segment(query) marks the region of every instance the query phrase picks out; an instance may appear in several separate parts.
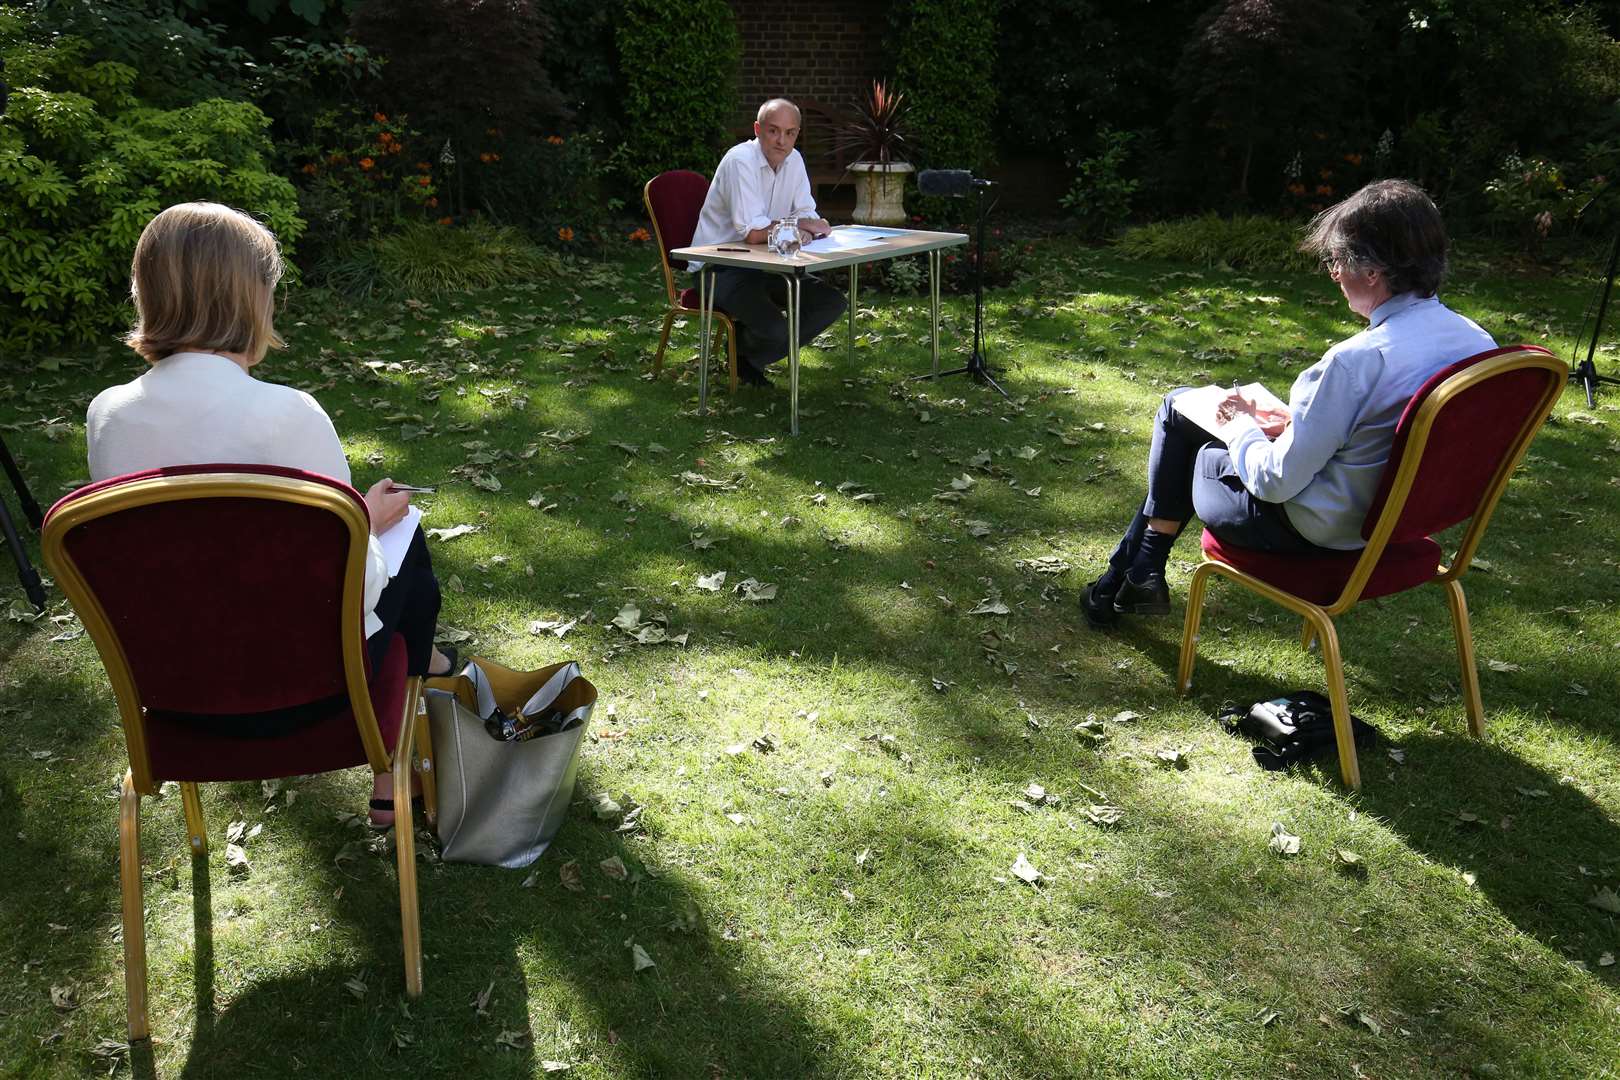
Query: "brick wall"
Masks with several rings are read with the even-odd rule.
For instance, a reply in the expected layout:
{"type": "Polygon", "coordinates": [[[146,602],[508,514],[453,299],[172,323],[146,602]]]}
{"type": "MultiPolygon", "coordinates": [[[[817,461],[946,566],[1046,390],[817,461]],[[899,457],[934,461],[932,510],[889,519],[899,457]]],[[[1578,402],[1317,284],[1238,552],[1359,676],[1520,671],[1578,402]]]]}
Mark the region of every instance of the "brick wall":
{"type": "Polygon", "coordinates": [[[743,45],[734,128],[750,126],[760,102],[775,96],[812,100],[841,112],[877,78],[885,76],[884,38],[888,5],[887,0],[731,0],[743,45]]]}

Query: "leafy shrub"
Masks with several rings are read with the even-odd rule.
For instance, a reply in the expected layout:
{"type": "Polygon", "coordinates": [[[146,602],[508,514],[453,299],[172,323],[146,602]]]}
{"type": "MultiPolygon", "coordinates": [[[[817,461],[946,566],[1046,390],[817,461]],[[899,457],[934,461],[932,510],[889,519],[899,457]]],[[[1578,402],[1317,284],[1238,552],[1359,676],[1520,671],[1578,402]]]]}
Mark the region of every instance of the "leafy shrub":
{"type": "Polygon", "coordinates": [[[20,6],[40,35],[64,35],[92,43],[88,59],[113,61],[131,67],[136,74],[129,89],[136,97],[153,106],[176,107],[215,97],[240,98],[247,96],[246,86],[254,70],[248,50],[224,42],[226,27],[200,16],[186,0],[33,0],[20,6]]]}
{"type": "Polygon", "coordinates": [[[1515,153],[1506,156],[1500,171],[1483,186],[1488,208],[1487,220],[1495,227],[1504,229],[1518,238],[1526,250],[1534,250],[1564,216],[1571,200],[1571,193],[1566,184],[1563,170],[1554,163],[1539,157],[1523,158],[1515,153]]]}
{"type": "Polygon", "coordinates": [[[252,104],[214,99],[167,111],[147,106],[132,93],[137,73],[127,65],[110,61],[88,62],[90,43],[72,36],[57,36],[40,45],[26,40],[21,17],[0,10],[0,51],[14,86],[9,109],[0,120],[0,350],[30,350],[100,333],[124,319],[129,263],[141,229],[163,207],[188,200],[215,200],[261,216],[289,250],[303,230],[292,185],[266,168],[268,119],[252,104]]]}
{"type": "Polygon", "coordinates": [[[548,0],[552,31],[544,60],[552,83],[563,96],[565,107],[577,118],[584,118],[585,125],[602,132],[610,146],[618,141],[624,91],[614,30],[621,17],[624,0],[548,0]]]}
{"type": "Polygon", "coordinates": [[[1300,234],[1294,225],[1278,219],[1256,216],[1221,217],[1213,213],[1197,217],[1150,224],[1129,229],[1117,241],[1117,250],[1131,258],[1177,260],[1211,267],[1223,265],[1235,269],[1267,271],[1308,271],[1315,267],[1314,259],[1297,250],[1300,234]]]}
{"type": "Polygon", "coordinates": [[[1059,202],[1080,221],[1085,235],[1095,238],[1107,235],[1125,223],[1130,216],[1133,198],[1139,186],[1139,181],[1125,175],[1125,167],[1134,133],[1113,131],[1105,126],[1096,133],[1100,150],[1096,155],[1082,159],[1076,165],[1076,175],[1068,192],[1059,202]]]}
{"type": "Polygon", "coordinates": [[[615,163],[626,188],[638,192],[647,179],[667,169],[686,168],[712,173],[720,146],[725,145],[728,120],[734,105],[741,45],[734,14],[725,0],[625,0],[617,31],[620,68],[625,85],[622,113],[629,119],[615,163]]]}
{"type": "Polygon", "coordinates": [[[894,83],[906,89],[910,103],[908,124],[919,162],[930,167],[980,169],[992,161],[994,144],[996,19],[998,4],[993,0],[907,0],[891,8],[893,39],[899,43],[894,83]]]}
{"type": "Polygon", "coordinates": [[[339,246],[345,239],[374,236],[409,219],[420,220],[424,213],[439,217],[439,178],[442,172],[429,146],[402,116],[377,113],[361,118],[327,109],[313,119],[311,141],[300,145],[283,144],[282,152],[297,179],[300,210],[310,224],[316,226],[317,257],[323,254],[321,247],[339,246]]]}
{"type": "Polygon", "coordinates": [[[459,153],[478,152],[487,129],[517,132],[553,126],[564,111],[561,97],[552,85],[541,61],[549,24],[531,0],[362,0],[352,15],[351,28],[355,40],[388,61],[382,73],[383,104],[388,109],[410,113],[430,136],[456,138],[459,153]]]}
{"type": "Polygon", "coordinates": [[[555,134],[544,137],[509,141],[499,160],[482,165],[485,171],[480,183],[486,213],[497,223],[518,226],[540,243],[569,248],[589,242],[602,243],[608,211],[617,201],[602,198],[601,137],[592,131],[568,136],[555,134]]]}
{"type": "Polygon", "coordinates": [[[1257,192],[1268,199],[1277,191],[1271,182],[1301,145],[1331,137],[1336,130],[1362,130],[1367,66],[1363,60],[1370,34],[1357,4],[1334,0],[1294,0],[1288,4],[1266,0],[1222,0],[1201,17],[1188,38],[1173,78],[1181,98],[1174,114],[1184,181],[1188,188],[1245,203],[1257,192]]]}

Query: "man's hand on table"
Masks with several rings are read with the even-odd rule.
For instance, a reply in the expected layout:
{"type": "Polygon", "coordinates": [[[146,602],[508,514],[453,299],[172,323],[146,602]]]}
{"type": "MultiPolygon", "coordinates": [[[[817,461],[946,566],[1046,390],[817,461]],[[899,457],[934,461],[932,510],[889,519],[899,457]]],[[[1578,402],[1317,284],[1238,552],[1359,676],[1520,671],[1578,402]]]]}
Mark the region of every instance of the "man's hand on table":
{"type": "Polygon", "coordinates": [[[830,223],[824,219],[818,218],[800,218],[797,223],[801,232],[805,234],[812,240],[822,238],[829,235],[831,231],[830,223]]]}

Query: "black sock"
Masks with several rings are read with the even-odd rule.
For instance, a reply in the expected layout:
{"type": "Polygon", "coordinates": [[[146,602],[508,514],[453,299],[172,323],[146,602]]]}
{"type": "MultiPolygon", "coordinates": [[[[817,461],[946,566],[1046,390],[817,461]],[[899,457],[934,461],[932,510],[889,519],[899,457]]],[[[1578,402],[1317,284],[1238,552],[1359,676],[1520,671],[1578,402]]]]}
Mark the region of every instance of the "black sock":
{"type": "Polygon", "coordinates": [[[1148,517],[1138,512],[1110,557],[1107,569],[1094,585],[1094,594],[1103,597],[1112,597],[1124,582],[1127,568],[1131,566],[1147,529],[1148,517]]]}
{"type": "Polygon", "coordinates": [[[1164,576],[1169,556],[1178,534],[1163,534],[1149,527],[1145,532],[1129,568],[1129,578],[1138,584],[1143,583],[1152,575],[1164,576]]]}

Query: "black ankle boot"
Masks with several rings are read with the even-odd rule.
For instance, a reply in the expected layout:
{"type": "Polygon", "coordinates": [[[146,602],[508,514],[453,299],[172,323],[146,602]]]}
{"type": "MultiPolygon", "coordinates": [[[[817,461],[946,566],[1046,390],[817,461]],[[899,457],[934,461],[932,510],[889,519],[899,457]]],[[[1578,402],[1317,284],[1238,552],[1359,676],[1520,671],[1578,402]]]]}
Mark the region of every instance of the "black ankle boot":
{"type": "Polygon", "coordinates": [[[1113,601],[1113,610],[1118,614],[1161,615],[1168,614],[1170,610],[1168,586],[1162,573],[1149,574],[1143,581],[1134,580],[1128,572],[1113,601]]]}

